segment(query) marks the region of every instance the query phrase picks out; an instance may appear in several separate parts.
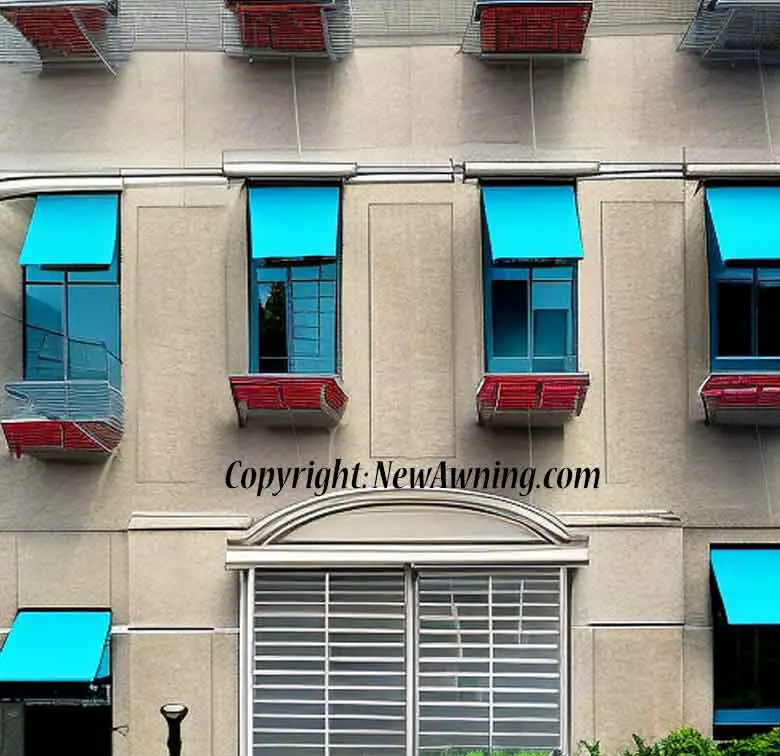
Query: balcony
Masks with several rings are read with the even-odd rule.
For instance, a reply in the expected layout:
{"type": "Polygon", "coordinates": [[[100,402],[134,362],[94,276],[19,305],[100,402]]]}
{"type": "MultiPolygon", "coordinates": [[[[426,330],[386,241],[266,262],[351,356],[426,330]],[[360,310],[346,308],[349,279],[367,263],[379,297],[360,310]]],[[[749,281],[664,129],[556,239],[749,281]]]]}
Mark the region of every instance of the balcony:
{"type": "Polygon", "coordinates": [[[780,374],[763,374],[711,374],[700,388],[699,395],[704,407],[706,424],[719,424],[745,426],[780,426],[780,374]]]}
{"type": "Polygon", "coordinates": [[[269,427],[312,427],[331,428],[339,423],[347,404],[348,398],[336,376],[295,375],[234,375],[228,377],[240,427],[245,427],[250,419],[259,425],[269,427]]]}
{"type": "Polygon", "coordinates": [[[349,0],[226,0],[227,7],[232,11],[238,27],[239,44],[225,44],[228,54],[255,59],[279,57],[304,57],[336,60],[351,52],[353,43],[349,0]]]}
{"type": "Polygon", "coordinates": [[[558,426],[581,414],[589,384],[589,375],[584,373],[557,374],[485,375],[475,397],[479,423],[492,426],[558,426]]]}
{"type": "Polygon", "coordinates": [[[0,13],[29,43],[37,51],[42,67],[105,67],[114,74],[118,56],[119,35],[116,20],[116,7],[113,1],[99,0],[0,0],[0,13]]]}
{"type": "MultiPolygon", "coordinates": [[[[502,59],[543,55],[579,55],[582,51],[585,37],[592,11],[592,3],[587,0],[476,0],[473,25],[479,28],[479,49],[471,50],[484,59],[502,59]]],[[[472,34],[475,42],[477,34],[472,34]]]]}
{"type": "Polygon", "coordinates": [[[4,400],[0,406],[0,422],[10,451],[18,458],[25,454],[42,459],[66,459],[72,461],[103,462],[117,447],[123,434],[123,398],[121,392],[107,381],[89,380],[69,381],[21,381],[6,384],[4,400]]]}
{"type": "Polygon", "coordinates": [[[776,62],[780,48],[780,0],[713,0],[701,4],[681,43],[680,48],[699,55],[704,59],[716,61],[754,59],[761,55],[763,59],[774,58],[776,62]]]}

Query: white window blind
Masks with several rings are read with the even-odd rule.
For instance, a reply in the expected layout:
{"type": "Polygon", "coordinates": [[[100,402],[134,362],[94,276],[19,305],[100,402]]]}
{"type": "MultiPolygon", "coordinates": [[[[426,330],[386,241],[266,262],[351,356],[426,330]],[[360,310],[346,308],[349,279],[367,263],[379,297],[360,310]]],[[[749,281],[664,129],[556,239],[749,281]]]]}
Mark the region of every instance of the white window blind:
{"type": "Polygon", "coordinates": [[[474,750],[554,750],[562,747],[561,700],[561,570],[528,568],[488,573],[396,570],[378,571],[255,571],[253,705],[252,739],[254,756],[389,756],[458,754],[474,750]]]}
{"type": "Polygon", "coordinates": [[[355,756],[361,754],[405,755],[406,689],[404,574],[400,570],[381,573],[313,572],[256,573],[255,583],[255,644],[253,753],[282,756],[355,756]]]}
{"type": "Polygon", "coordinates": [[[438,754],[446,750],[549,750],[561,748],[561,683],[560,570],[531,571],[506,574],[472,575],[421,574],[418,579],[418,737],[420,753],[438,754]]]}

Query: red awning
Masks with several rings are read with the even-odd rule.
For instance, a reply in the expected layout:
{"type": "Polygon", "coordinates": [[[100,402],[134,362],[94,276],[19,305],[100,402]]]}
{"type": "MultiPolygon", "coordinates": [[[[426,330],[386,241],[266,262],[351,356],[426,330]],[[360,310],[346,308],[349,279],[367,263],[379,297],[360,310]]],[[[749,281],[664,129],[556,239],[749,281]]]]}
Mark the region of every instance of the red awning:
{"type": "Polygon", "coordinates": [[[483,5],[479,13],[482,54],[532,54],[543,53],[566,54],[579,54],[582,50],[584,39],[591,13],[591,3],[579,3],[499,4],[483,5]]]}
{"type": "Polygon", "coordinates": [[[235,375],[229,377],[230,386],[240,425],[245,426],[250,418],[259,424],[272,426],[287,425],[322,427],[333,427],[341,420],[348,398],[336,376],[278,375],[235,375]]]}
{"type": "Polygon", "coordinates": [[[710,374],[700,389],[699,394],[704,406],[705,414],[705,422],[738,425],[780,425],[780,374],[710,374]]]}
{"type": "Polygon", "coordinates": [[[486,375],[476,394],[477,411],[480,422],[507,425],[552,425],[561,424],[581,413],[589,384],[589,375],[581,373],[568,374],[486,375]]]}

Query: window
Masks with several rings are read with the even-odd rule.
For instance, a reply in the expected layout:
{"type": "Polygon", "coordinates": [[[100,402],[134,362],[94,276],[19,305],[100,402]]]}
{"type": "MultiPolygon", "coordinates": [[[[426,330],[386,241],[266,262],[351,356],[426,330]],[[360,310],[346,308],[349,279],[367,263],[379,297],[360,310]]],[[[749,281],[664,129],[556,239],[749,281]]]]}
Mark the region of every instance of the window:
{"type": "Polygon", "coordinates": [[[486,370],[490,373],[544,373],[577,372],[576,326],[576,263],[583,255],[573,186],[539,185],[518,186],[490,185],[482,188],[483,214],[483,263],[486,370]]]}
{"type": "Polygon", "coordinates": [[[250,372],[274,374],[331,374],[336,373],[338,293],[338,267],[340,188],[335,186],[293,186],[277,187],[259,186],[249,188],[250,254],[250,372]]]}
{"type": "Polygon", "coordinates": [[[714,678],[714,735],[721,740],[767,730],[774,726],[780,726],[780,693],[776,683],[780,668],[780,549],[760,546],[711,548],[711,589],[713,620],[714,678]]]}
{"type": "Polygon", "coordinates": [[[485,339],[487,351],[487,371],[491,373],[510,372],[571,372],[577,369],[574,314],[575,310],[576,270],[573,266],[550,267],[497,265],[487,259],[485,274],[485,339]]]}
{"type": "Polygon", "coordinates": [[[713,369],[780,369],[780,269],[766,268],[727,268],[711,257],[711,282],[710,289],[712,306],[711,327],[713,351],[712,362],[713,369]]]}
{"type": "Polygon", "coordinates": [[[288,571],[252,570],[254,585],[254,641],[252,750],[256,754],[308,756],[403,756],[410,751],[429,756],[472,750],[549,750],[562,748],[563,695],[561,586],[565,586],[565,570],[536,568],[490,571],[417,570],[408,567],[382,571],[314,570],[288,571]]]}
{"type": "Polygon", "coordinates": [[[101,270],[53,270],[37,265],[24,265],[24,312],[25,326],[24,379],[31,381],[94,380],[109,381],[115,388],[121,385],[119,260],[116,254],[109,268],[101,270]]]}
{"type": "Polygon", "coordinates": [[[715,738],[724,740],[766,731],[780,725],[780,693],[777,682],[780,671],[780,624],[730,624],[715,578],[711,575],[711,588],[713,619],[714,679],[715,738]]]}
{"type": "Polygon", "coordinates": [[[780,222],[780,187],[764,186],[740,187],[724,186],[706,188],[706,216],[709,283],[711,364],[713,370],[780,371],[780,222]]]}
{"type": "Polygon", "coordinates": [[[334,373],[336,369],[336,311],[337,271],[335,262],[316,265],[310,263],[297,265],[256,261],[253,265],[252,277],[253,285],[251,323],[252,343],[250,371],[262,373],[304,373],[311,374],[334,373]]]}

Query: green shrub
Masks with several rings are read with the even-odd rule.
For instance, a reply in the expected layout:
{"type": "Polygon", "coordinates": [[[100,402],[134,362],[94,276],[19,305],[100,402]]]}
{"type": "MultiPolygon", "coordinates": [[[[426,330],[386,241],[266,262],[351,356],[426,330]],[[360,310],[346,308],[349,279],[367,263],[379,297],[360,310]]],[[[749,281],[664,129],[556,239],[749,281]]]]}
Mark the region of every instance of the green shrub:
{"type": "Polygon", "coordinates": [[[673,731],[657,742],[661,756],[718,756],[721,752],[714,741],[704,736],[696,730],[688,727],[673,731]]]}
{"type": "Polygon", "coordinates": [[[721,753],[725,756],[780,756],[780,728],[776,728],[768,733],[753,736],[729,742],[721,748],[721,753]]]}
{"type": "Polygon", "coordinates": [[[650,744],[646,744],[642,738],[638,734],[633,734],[632,739],[634,743],[635,750],[628,749],[623,751],[622,756],[662,756],[662,754],[657,743],[650,744]]]}
{"type": "MultiPolygon", "coordinates": [[[[632,735],[634,747],[623,751],[622,756],[723,756],[722,752],[714,741],[704,736],[695,729],[687,727],[674,730],[655,742],[647,743],[637,734],[632,735]]],[[[589,752],[589,756],[601,756],[601,754],[589,752]]],[[[737,756],[737,754],[729,754],[729,756],[737,756]]]]}

